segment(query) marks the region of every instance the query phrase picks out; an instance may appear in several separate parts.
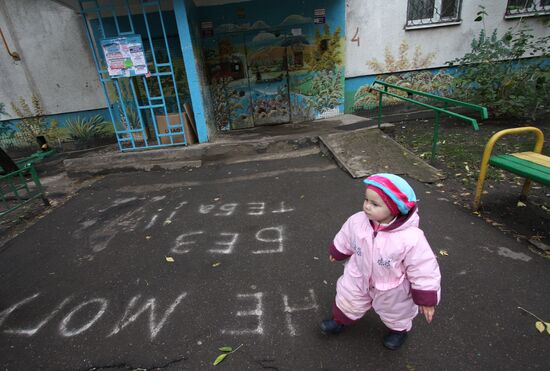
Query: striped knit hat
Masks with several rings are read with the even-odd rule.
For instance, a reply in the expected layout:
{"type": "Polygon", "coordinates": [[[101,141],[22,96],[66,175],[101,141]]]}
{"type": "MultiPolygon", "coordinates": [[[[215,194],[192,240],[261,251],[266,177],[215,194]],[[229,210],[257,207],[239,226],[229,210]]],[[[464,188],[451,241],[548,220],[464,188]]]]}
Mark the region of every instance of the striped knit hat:
{"type": "MultiPolygon", "coordinates": [[[[413,189],[404,179],[394,174],[383,173],[379,173],[370,176],[362,181],[369,188],[375,187],[373,188],[383,199],[390,211],[394,211],[396,206],[398,211],[405,216],[416,204],[417,200],[413,189]],[[391,205],[390,200],[395,204],[395,206],[391,205]],[[379,190],[383,191],[383,194],[377,191],[379,190]]],[[[397,213],[392,212],[395,216],[397,213]]]]}

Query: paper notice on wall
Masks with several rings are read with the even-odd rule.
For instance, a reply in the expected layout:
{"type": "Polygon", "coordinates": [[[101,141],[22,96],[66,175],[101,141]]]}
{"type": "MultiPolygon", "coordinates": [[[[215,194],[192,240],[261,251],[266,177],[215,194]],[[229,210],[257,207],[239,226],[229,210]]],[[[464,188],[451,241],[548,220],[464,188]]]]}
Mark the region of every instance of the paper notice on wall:
{"type": "Polygon", "coordinates": [[[102,39],[100,43],[103,50],[108,71],[110,77],[114,78],[123,77],[128,77],[148,74],[148,70],[142,41],[140,35],[129,35],[127,36],[102,39]]]}
{"type": "Polygon", "coordinates": [[[326,23],[326,9],[322,8],[318,9],[315,9],[314,12],[314,24],[322,24],[326,23]]]}

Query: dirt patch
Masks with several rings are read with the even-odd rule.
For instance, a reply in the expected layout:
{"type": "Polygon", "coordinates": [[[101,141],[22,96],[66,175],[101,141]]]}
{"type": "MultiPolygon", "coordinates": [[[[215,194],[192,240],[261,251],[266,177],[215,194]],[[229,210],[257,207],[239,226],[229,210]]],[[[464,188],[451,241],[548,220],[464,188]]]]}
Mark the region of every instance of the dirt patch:
{"type": "MultiPolygon", "coordinates": [[[[432,165],[446,173],[448,178],[435,185],[436,192],[443,193],[450,197],[456,205],[471,211],[483,151],[486,143],[493,134],[500,130],[524,126],[535,126],[542,130],[545,135],[544,155],[550,153],[549,139],[550,135],[550,115],[531,123],[508,119],[492,119],[481,122],[479,131],[475,131],[465,123],[450,119],[442,120],[439,136],[437,155],[432,165]]],[[[527,202],[517,203],[525,179],[505,171],[490,167],[482,196],[482,204],[478,216],[504,232],[524,240],[534,239],[550,246],[550,188],[533,182],[527,202]]],[[[397,141],[427,161],[430,161],[434,126],[434,119],[391,120],[396,126],[389,134],[397,141]]],[[[534,134],[503,137],[495,147],[495,153],[509,153],[533,150],[534,134]]]]}

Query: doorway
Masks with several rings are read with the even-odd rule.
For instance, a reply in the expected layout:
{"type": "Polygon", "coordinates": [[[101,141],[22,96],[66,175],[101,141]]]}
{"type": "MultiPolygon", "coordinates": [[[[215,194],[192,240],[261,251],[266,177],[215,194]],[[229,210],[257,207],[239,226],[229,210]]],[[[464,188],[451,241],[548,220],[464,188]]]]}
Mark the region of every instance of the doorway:
{"type": "Polygon", "coordinates": [[[277,30],[272,31],[227,33],[210,39],[205,49],[207,70],[215,109],[214,113],[218,129],[223,130],[239,129],[265,125],[283,124],[291,122],[289,83],[288,50],[285,33],[277,30]]]}
{"type": "Polygon", "coordinates": [[[254,41],[258,34],[249,34],[245,39],[249,83],[254,126],[287,123],[291,121],[289,92],[288,69],[288,53],[285,44],[286,37],[283,32],[278,31],[274,31],[267,45],[261,45],[259,48],[254,41]]]}

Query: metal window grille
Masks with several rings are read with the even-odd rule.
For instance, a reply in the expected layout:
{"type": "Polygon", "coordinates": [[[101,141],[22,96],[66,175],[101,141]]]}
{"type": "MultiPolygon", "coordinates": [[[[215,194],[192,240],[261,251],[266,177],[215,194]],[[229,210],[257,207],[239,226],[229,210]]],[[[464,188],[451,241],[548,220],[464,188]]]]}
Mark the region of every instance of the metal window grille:
{"type": "Polygon", "coordinates": [[[120,150],[125,151],[147,148],[155,148],[176,145],[187,144],[183,116],[182,85],[187,86],[187,81],[182,78],[176,81],[176,65],[172,51],[180,50],[179,39],[167,34],[164,20],[174,16],[170,12],[170,2],[163,0],[79,0],[87,37],[102,86],[120,150]],[[114,37],[123,37],[127,35],[140,35],[143,43],[143,48],[148,66],[149,74],[129,77],[113,77],[109,75],[101,44],[102,39],[114,37]]]}
{"type": "Polygon", "coordinates": [[[416,26],[455,22],[460,20],[461,0],[408,0],[407,21],[407,26],[416,26]]]}
{"type": "Polygon", "coordinates": [[[505,16],[525,15],[546,14],[550,14],[550,0],[508,0],[505,16]]]}

